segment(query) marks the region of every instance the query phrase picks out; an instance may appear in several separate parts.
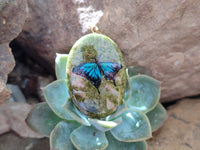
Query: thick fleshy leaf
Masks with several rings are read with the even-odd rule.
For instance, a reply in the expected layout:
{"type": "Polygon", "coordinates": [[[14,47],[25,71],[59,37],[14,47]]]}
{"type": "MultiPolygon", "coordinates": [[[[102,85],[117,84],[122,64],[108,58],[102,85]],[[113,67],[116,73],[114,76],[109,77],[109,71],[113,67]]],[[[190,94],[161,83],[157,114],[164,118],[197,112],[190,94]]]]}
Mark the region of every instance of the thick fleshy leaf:
{"type": "Polygon", "coordinates": [[[142,112],[132,108],[129,109],[124,111],[120,116],[122,117],[122,121],[119,125],[114,128],[110,130],[112,134],[117,140],[127,142],[135,142],[145,140],[151,137],[151,127],[148,119],[146,115],[142,112]]]}
{"type": "Polygon", "coordinates": [[[138,66],[131,66],[127,68],[129,77],[131,77],[137,75],[142,74],[146,75],[151,76],[151,71],[144,67],[138,66]]]}
{"type": "Polygon", "coordinates": [[[151,126],[153,132],[160,128],[164,122],[167,118],[167,113],[164,107],[159,103],[158,103],[156,107],[151,111],[146,114],[149,119],[151,126]]]}
{"type": "Polygon", "coordinates": [[[56,54],[55,65],[56,75],[57,79],[66,79],[66,63],[67,65],[68,54],[57,54],[59,53],[56,54]]]}
{"type": "Polygon", "coordinates": [[[69,99],[71,98],[67,99],[65,103],[62,107],[64,108],[65,112],[69,114],[72,118],[81,124],[88,126],[89,126],[91,125],[86,116],[85,116],[78,111],[75,107],[71,99],[69,99]]]}
{"type": "Polygon", "coordinates": [[[135,142],[121,142],[115,139],[110,132],[106,132],[106,136],[108,140],[109,144],[107,148],[105,149],[108,150],[147,150],[147,145],[145,141],[135,142]]]}
{"type": "Polygon", "coordinates": [[[106,138],[105,133],[98,130],[92,126],[88,127],[89,126],[82,126],[76,129],[71,133],[70,138],[73,144],[77,149],[84,150],[102,150],[106,148],[108,146],[108,142],[106,138]]]}
{"type": "Polygon", "coordinates": [[[27,124],[35,131],[43,135],[48,136],[49,136],[51,132],[54,128],[62,119],[57,116],[50,108],[46,102],[42,103],[40,103],[35,106],[29,114],[26,120],[27,124]]]}
{"type": "Polygon", "coordinates": [[[122,120],[121,118],[118,118],[112,121],[105,121],[96,119],[92,119],[90,118],[88,119],[93,126],[99,130],[103,132],[108,131],[120,124],[122,120]]]}
{"type": "Polygon", "coordinates": [[[151,77],[144,75],[138,75],[131,77],[130,80],[132,88],[132,92],[131,97],[127,100],[126,105],[127,103],[128,107],[132,108],[132,107],[144,112],[146,112],[145,113],[150,111],[158,104],[160,96],[161,89],[160,86],[160,82],[156,80],[151,77]]]}
{"type": "Polygon", "coordinates": [[[43,87],[43,92],[46,100],[51,109],[60,117],[64,119],[71,120],[73,120],[64,110],[62,107],[62,106],[69,97],[70,97],[68,91],[66,80],[62,79],[58,80],[57,80],[51,83],[44,88],[43,87]]]}
{"type": "Polygon", "coordinates": [[[129,76],[127,77],[126,90],[124,96],[124,101],[126,101],[131,97],[132,89],[129,76]]]}
{"type": "Polygon", "coordinates": [[[128,78],[127,79],[127,84],[125,93],[124,98],[125,101],[127,101],[131,95],[132,91],[132,88],[130,82],[130,77],[137,75],[141,75],[142,74],[146,75],[151,76],[151,71],[144,67],[138,66],[131,66],[126,69],[126,70],[128,78]]]}
{"type": "Polygon", "coordinates": [[[50,138],[50,146],[52,150],[76,150],[71,141],[69,137],[70,137],[71,132],[80,126],[81,125],[74,121],[63,121],[56,125],[56,127],[54,129],[51,133],[50,138]]]}

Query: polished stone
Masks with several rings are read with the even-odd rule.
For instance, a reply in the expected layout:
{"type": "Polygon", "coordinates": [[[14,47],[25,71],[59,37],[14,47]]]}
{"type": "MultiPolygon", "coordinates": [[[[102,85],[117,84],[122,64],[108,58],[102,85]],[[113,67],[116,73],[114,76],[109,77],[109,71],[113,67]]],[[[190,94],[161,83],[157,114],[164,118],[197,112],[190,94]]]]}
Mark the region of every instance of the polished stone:
{"type": "Polygon", "coordinates": [[[67,82],[69,91],[74,104],[79,110],[81,112],[87,116],[94,118],[101,118],[109,115],[116,111],[121,104],[124,96],[126,85],[126,77],[125,64],[120,50],[117,46],[111,39],[104,35],[95,33],[93,33],[85,36],[78,40],[72,48],[69,54],[67,65],[67,82]],[[108,63],[114,68],[113,72],[108,73],[109,67],[104,64],[108,63]],[[105,68],[108,69],[105,72],[105,68]]]}

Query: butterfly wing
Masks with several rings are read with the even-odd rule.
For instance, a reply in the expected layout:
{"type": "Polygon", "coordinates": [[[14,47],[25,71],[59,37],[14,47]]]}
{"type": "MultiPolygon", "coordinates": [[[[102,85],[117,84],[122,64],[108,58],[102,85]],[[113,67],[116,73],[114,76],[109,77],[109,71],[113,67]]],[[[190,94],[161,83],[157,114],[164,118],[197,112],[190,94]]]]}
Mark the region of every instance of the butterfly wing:
{"type": "Polygon", "coordinates": [[[98,65],[95,63],[83,63],[85,64],[81,64],[77,66],[75,66],[72,70],[72,72],[83,77],[84,77],[92,83],[97,89],[100,94],[98,87],[99,89],[99,87],[101,83],[101,75],[98,65]]]}
{"type": "Polygon", "coordinates": [[[114,85],[116,86],[115,81],[115,76],[122,67],[122,65],[118,63],[110,62],[102,62],[104,63],[100,63],[100,65],[106,80],[113,80],[114,85]]]}

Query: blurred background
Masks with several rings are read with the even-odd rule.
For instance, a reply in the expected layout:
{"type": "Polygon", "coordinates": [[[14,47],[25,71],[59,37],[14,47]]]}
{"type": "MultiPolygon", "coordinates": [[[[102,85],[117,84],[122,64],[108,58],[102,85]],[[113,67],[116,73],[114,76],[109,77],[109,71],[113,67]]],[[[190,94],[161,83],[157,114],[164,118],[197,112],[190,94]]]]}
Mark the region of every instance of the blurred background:
{"type": "Polygon", "coordinates": [[[44,98],[41,92],[42,87],[55,80],[54,63],[56,53],[68,53],[73,44],[82,36],[91,32],[89,27],[97,25],[103,33],[111,38],[117,43],[123,54],[127,66],[144,66],[152,72],[152,76],[161,82],[162,90],[161,101],[168,111],[168,118],[163,127],[154,134],[152,139],[148,141],[149,150],[198,150],[200,146],[200,57],[200,0],[95,0],[0,0],[0,105],[0,150],[49,150],[49,140],[45,138],[29,129],[26,125],[25,118],[35,103],[43,102],[44,98]]]}

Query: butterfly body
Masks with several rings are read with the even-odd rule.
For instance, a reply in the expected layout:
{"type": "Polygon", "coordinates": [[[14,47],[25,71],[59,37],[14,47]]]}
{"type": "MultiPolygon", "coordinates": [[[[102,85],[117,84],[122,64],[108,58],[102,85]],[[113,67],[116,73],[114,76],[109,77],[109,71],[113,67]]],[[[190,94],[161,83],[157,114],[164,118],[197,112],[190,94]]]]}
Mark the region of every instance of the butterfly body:
{"type": "Polygon", "coordinates": [[[115,80],[115,76],[122,67],[122,65],[118,63],[110,62],[102,62],[94,61],[96,62],[84,63],[83,63],[77,66],[72,69],[72,72],[83,77],[84,77],[88,80],[96,87],[99,94],[100,94],[99,87],[101,85],[102,77],[105,77],[106,80],[112,80],[114,85],[116,86],[115,80]]]}

